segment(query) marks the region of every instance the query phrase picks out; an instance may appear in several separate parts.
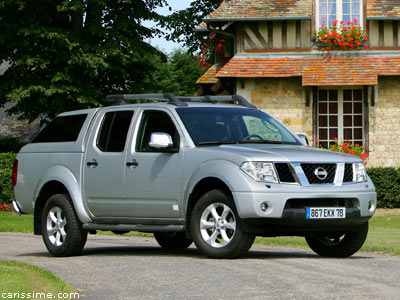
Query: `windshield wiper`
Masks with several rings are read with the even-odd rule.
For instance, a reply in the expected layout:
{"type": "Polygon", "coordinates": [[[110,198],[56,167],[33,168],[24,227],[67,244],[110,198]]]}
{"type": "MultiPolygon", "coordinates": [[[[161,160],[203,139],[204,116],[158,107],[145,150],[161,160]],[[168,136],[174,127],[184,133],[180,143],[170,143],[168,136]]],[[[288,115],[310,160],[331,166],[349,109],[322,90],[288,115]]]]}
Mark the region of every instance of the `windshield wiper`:
{"type": "Polygon", "coordinates": [[[237,143],[242,144],[251,143],[262,144],[284,144],[284,142],[282,141],[278,141],[262,140],[242,140],[237,143]]]}
{"type": "Polygon", "coordinates": [[[201,146],[211,145],[215,145],[219,146],[220,145],[237,144],[239,142],[235,141],[207,141],[205,142],[199,142],[198,145],[201,146]]]}

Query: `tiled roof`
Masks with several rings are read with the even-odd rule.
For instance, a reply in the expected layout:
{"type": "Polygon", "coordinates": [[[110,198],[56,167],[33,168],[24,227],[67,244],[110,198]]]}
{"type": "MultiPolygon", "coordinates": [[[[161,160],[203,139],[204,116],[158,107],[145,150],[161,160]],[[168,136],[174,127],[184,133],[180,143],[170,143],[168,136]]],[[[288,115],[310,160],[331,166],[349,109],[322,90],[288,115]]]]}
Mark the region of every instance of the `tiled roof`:
{"type": "Polygon", "coordinates": [[[215,11],[208,15],[205,19],[221,19],[244,18],[269,18],[306,17],[312,17],[312,0],[233,0],[229,1],[225,0],[221,4],[215,11]]]}
{"type": "Polygon", "coordinates": [[[368,0],[367,3],[367,16],[370,17],[400,17],[400,1],[398,0],[368,0]]]}
{"type": "Polygon", "coordinates": [[[196,83],[201,84],[216,84],[219,80],[220,79],[216,78],[216,75],[220,68],[216,65],[213,65],[198,79],[196,83]]]}
{"type": "Polygon", "coordinates": [[[379,75],[400,75],[400,57],[321,57],[289,58],[264,58],[234,57],[217,73],[216,77],[302,77],[302,82],[303,86],[329,86],[334,85],[338,86],[349,85],[377,85],[379,75]]]}

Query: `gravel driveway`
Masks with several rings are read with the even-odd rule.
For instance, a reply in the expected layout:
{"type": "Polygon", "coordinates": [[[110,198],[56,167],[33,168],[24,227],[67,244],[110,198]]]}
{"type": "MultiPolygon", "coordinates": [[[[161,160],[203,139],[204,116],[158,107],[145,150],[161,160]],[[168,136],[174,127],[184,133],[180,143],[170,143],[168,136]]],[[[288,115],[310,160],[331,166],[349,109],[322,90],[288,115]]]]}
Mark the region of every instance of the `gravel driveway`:
{"type": "Polygon", "coordinates": [[[40,237],[29,234],[7,233],[0,233],[0,259],[23,261],[46,268],[77,288],[81,295],[80,299],[239,299],[399,299],[400,291],[400,257],[359,252],[350,259],[330,259],[320,258],[307,249],[262,246],[254,245],[245,257],[235,260],[211,260],[200,255],[194,247],[183,251],[166,251],[160,248],[152,238],[90,235],[82,256],[63,258],[55,258],[49,255],[40,237]]]}

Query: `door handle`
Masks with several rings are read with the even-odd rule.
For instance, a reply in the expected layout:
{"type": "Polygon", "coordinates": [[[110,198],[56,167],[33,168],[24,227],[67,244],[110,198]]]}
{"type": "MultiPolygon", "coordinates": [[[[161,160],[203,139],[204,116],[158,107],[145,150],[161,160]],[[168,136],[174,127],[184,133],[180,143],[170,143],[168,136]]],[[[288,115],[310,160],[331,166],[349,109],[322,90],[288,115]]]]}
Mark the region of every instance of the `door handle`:
{"type": "Polygon", "coordinates": [[[97,167],[98,165],[98,163],[94,158],[91,162],[87,162],[87,166],[92,167],[97,167]]]}
{"type": "Polygon", "coordinates": [[[140,164],[134,159],[130,162],[128,162],[127,161],[126,166],[131,167],[136,167],[140,164]]]}

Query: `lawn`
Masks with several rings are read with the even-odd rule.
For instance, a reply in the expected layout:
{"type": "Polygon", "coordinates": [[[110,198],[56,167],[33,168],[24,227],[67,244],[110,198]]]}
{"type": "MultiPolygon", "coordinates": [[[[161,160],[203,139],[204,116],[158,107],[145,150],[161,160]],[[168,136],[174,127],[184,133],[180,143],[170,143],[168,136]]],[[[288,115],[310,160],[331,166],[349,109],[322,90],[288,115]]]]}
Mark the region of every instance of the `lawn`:
{"type": "MultiPolygon", "coordinates": [[[[369,234],[366,242],[360,251],[379,252],[400,255],[400,215],[374,216],[370,221],[369,234]]],[[[33,217],[29,215],[24,215],[20,217],[15,216],[9,212],[0,212],[0,232],[33,232],[33,217]]],[[[294,246],[301,247],[308,247],[303,237],[277,237],[275,238],[257,238],[256,243],[268,245],[294,246]]],[[[147,234],[132,232],[127,235],[131,235],[150,236],[147,234]]],[[[109,232],[98,232],[101,234],[112,234],[109,232]]]]}
{"type": "MultiPolygon", "coordinates": [[[[73,288],[50,272],[33,265],[19,262],[0,260],[0,293],[4,295],[8,298],[9,295],[13,295],[13,300],[17,294],[19,298],[46,299],[51,297],[43,297],[44,294],[52,293],[51,298],[54,295],[58,295],[63,292],[63,296],[54,298],[55,299],[61,299],[67,294],[73,295],[73,288]]],[[[77,296],[73,296],[65,299],[77,298],[77,296]]]]}

